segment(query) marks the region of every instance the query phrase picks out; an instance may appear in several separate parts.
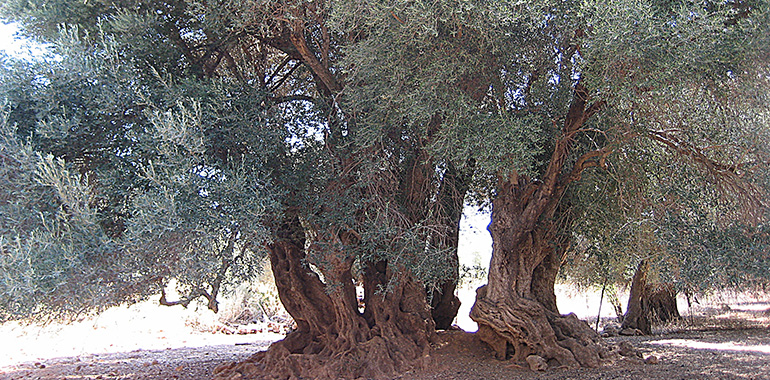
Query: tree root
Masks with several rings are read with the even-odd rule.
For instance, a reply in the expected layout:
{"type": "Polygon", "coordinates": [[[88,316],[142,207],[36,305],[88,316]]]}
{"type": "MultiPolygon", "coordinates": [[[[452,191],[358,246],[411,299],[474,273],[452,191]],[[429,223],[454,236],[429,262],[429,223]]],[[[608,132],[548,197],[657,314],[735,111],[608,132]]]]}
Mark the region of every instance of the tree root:
{"type": "Polygon", "coordinates": [[[413,341],[405,337],[387,340],[380,336],[376,336],[345,350],[331,350],[327,347],[319,353],[292,353],[283,341],[276,342],[266,351],[259,352],[243,362],[223,364],[214,369],[214,380],[256,379],[275,380],[311,378],[316,379],[355,379],[359,378],[376,379],[390,379],[409,370],[425,368],[431,364],[430,347],[421,348],[413,341]]]}
{"type": "Polygon", "coordinates": [[[510,297],[504,300],[491,300],[486,298],[486,292],[483,286],[477,292],[476,302],[471,312],[471,318],[479,324],[478,336],[494,350],[498,358],[502,360],[511,359],[515,362],[527,363],[527,357],[534,355],[541,357],[551,366],[556,365],[569,368],[582,367],[594,368],[603,364],[603,359],[613,356],[613,351],[587,323],[577,318],[574,314],[560,315],[549,311],[539,302],[522,298],[510,297]]]}

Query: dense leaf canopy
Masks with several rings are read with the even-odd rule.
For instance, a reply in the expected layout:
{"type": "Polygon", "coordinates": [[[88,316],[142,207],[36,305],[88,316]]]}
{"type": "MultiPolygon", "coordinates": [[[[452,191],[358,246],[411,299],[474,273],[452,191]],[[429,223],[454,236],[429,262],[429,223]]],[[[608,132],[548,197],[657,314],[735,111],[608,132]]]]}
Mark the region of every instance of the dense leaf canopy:
{"type": "MultiPolygon", "coordinates": [[[[614,1],[439,1],[435,2],[279,1],[48,1],[16,0],[3,5],[3,17],[21,21],[30,35],[54,43],[54,55],[36,64],[4,59],[4,170],[18,174],[3,176],[3,219],[3,311],[9,315],[29,314],[69,302],[73,311],[157,293],[172,278],[178,279],[186,294],[214,299],[223,284],[252,279],[266,246],[282,235],[287,216],[298,217],[308,240],[308,265],[321,271],[338,263],[325,254],[331,248],[360,267],[382,260],[433,287],[452,275],[441,186],[450,175],[467,176],[471,199],[487,204],[496,196],[501,179],[549,180],[549,171],[558,170],[564,187],[561,234],[608,257],[631,266],[616,242],[645,239],[683,272],[712,277],[693,262],[732,250],[715,246],[717,240],[736,248],[763,234],[747,235],[725,216],[756,226],[763,222],[768,176],[768,112],[770,91],[770,8],[766,2],[614,1]],[[581,128],[564,134],[575,95],[588,105],[581,128]],[[552,161],[557,149],[565,150],[558,166],[552,161]],[[78,285],[91,280],[99,289],[78,285]]],[[[747,261],[758,267],[768,257],[766,248],[757,248],[747,261]]]]}

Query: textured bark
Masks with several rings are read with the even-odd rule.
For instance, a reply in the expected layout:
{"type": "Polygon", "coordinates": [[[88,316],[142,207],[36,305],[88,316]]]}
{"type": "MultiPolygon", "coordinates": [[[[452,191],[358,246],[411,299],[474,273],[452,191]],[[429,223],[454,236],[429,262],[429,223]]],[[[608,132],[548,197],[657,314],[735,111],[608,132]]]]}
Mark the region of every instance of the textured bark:
{"type": "Polygon", "coordinates": [[[526,208],[526,195],[528,186],[523,182],[518,186],[509,182],[503,185],[493,205],[492,222],[489,228],[493,238],[493,252],[488,284],[477,291],[476,301],[470,315],[479,325],[479,337],[491,346],[500,360],[510,359],[524,363],[529,355],[538,355],[553,364],[570,367],[598,367],[606,351],[597,333],[573,314],[560,316],[556,307],[553,285],[560,263],[560,249],[549,225],[520,219],[521,211],[526,208]],[[536,228],[527,228],[530,224],[536,228]]]}
{"type": "Polygon", "coordinates": [[[564,121],[563,136],[556,141],[547,167],[538,181],[514,173],[498,177],[497,193],[492,206],[492,220],[489,227],[493,242],[488,284],[478,290],[471,316],[479,325],[479,337],[490,345],[500,359],[510,358],[523,364],[530,355],[540,356],[551,364],[570,367],[597,367],[608,352],[599,335],[585,323],[573,315],[560,315],[556,306],[554,284],[566,243],[559,231],[563,225],[560,202],[568,184],[579,179],[582,171],[589,167],[600,166],[606,152],[602,151],[588,152],[577,159],[571,170],[565,166],[572,152],[573,137],[590,116],[601,110],[603,102],[587,105],[588,93],[582,85],[577,83],[573,99],[564,121]]]}
{"type": "Polygon", "coordinates": [[[649,284],[648,279],[649,263],[643,260],[639,264],[632,280],[628,306],[626,313],[623,318],[622,329],[636,329],[647,335],[652,334],[652,324],[655,322],[666,322],[681,318],[676,303],[676,294],[672,284],[649,284]]]}
{"type": "MultiPolygon", "coordinates": [[[[435,333],[424,289],[421,285],[403,278],[396,284],[392,281],[394,273],[385,262],[373,263],[365,268],[364,278],[366,307],[363,313],[359,311],[350,269],[352,262],[339,252],[330,252],[324,259],[333,261],[331,266],[323,271],[324,281],[306,267],[306,254],[302,240],[283,239],[269,246],[270,258],[280,299],[297,324],[297,329],[281,341],[272,344],[267,351],[260,352],[244,362],[221,366],[215,371],[216,379],[227,379],[233,376],[244,379],[287,379],[310,378],[320,379],[389,378],[414,368],[420,368],[428,363],[432,339],[435,333]],[[392,291],[376,295],[376,290],[389,285],[392,291]]],[[[300,230],[297,222],[294,228],[300,230]]]]}

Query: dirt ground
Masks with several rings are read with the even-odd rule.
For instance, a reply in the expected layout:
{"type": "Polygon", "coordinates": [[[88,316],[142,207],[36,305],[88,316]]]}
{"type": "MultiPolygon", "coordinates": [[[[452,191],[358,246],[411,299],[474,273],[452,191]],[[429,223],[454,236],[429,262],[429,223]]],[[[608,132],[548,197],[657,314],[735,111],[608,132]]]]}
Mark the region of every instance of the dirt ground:
{"type": "MultiPolygon", "coordinates": [[[[486,346],[475,338],[473,334],[460,331],[447,331],[440,334],[441,343],[433,356],[432,365],[422,370],[403,374],[399,380],[454,379],[663,379],[667,380],[712,379],[770,379],[770,309],[752,310],[719,310],[669,326],[658,328],[654,336],[620,337],[605,338],[611,343],[628,340],[646,357],[653,355],[660,359],[658,364],[645,364],[640,361],[624,359],[597,369],[552,369],[536,373],[516,365],[494,359],[486,346]]],[[[214,345],[190,348],[175,348],[148,350],[138,349],[127,352],[89,354],[13,364],[0,367],[0,379],[153,379],[209,379],[215,366],[224,362],[243,360],[255,352],[266,348],[271,340],[254,340],[260,337],[255,336],[250,342],[214,345]]]]}
{"type": "Polygon", "coordinates": [[[408,380],[451,379],[507,379],[514,380],[535,379],[539,380],[588,379],[650,379],[671,380],[718,379],[722,380],[733,379],[751,380],[770,379],[770,326],[766,322],[751,324],[722,320],[694,330],[681,330],[661,332],[652,336],[606,338],[609,342],[616,343],[625,340],[629,341],[647,358],[653,355],[659,359],[658,364],[646,364],[642,361],[623,359],[596,369],[552,369],[537,373],[513,363],[508,363],[493,359],[489,350],[471,334],[454,332],[442,338],[445,345],[435,353],[435,366],[422,371],[403,375],[399,379],[408,380]]]}
{"type": "MultiPolygon", "coordinates": [[[[234,330],[223,323],[223,314],[238,314],[241,308],[225,309],[216,315],[205,308],[159,307],[155,299],[133,305],[111,308],[97,315],[74,322],[60,324],[32,325],[10,322],[0,325],[0,380],[33,379],[136,379],[157,380],[180,379],[210,379],[216,365],[243,360],[282,337],[272,324],[246,325],[234,330]]],[[[459,331],[442,332],[429,367],[399,376],[405,380],[450,379],[722,379],[770,379],[770,296],[731,292],[704,299],[691,309],[683,299],[679,306],[685,317],[679,323],[655,328],[652,336],[606,338],[607,343],[616,344],[625,340],[633,344],[646,358],[653,355],[660,359],[658,364],[643,364],[625,359],[594,369],[552,369],[538,373],[493,358],[489,349],[472,334],[459,331]]],[[[595,321],[599,295],[558,288],[557,295],[560,309],[575,311],[580,318],[595,321]]],[[[467,316],[468,310],[460,309],[458,325],[476,329],[460,316],[467,316]]],[[[471,288],[465,294],[464,304],[472,304],[474,293],[471,288]]],[[[611,311],[601,314],[605,323],[610,322],[611,311]]]]}

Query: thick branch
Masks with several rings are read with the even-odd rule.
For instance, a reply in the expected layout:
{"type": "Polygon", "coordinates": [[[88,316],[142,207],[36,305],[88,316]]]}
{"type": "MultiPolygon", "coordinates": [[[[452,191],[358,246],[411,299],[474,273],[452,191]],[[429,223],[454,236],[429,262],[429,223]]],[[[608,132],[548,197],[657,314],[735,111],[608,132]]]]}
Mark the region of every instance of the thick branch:
{"type": "Polygon", "coordinates": [[[287,56],[279,65],[273,72],[265,81],[266,85],[271,83],[272,81],[277,75],[286,65],[290,63],[291,59],[291,57],[287,56]]]}
{"type": "Polygon", "coordinates": [[[597,167],[606,168],[606,159],[608,155],[612,153],[612,150],[606,149],[601,149],[586,153],[577,160],[570,173],[563,182],[562,186],[565,186],[572,182],[576,181],[580,179],[584,170],[593,167],[597,167]]]}
{"type": "Polygon", "coordinates": [[[559,198],[557,192],[563,191],[565,187],[564,181],[560,181],[560,176],[571,150],[572,142],[572,137],[582,126],[588,116],[588,111],[594,114],[603,108],[602,102],[593,103],[586,111],[586,103],[588,99],[588,90],[580,83],[576,83],[573,98],[564,122],[563,135],[556,143],[550,159],[548,167],[536,192],[533,201],[528,204],[520,219],[530,224],[526,229],[532,230],[537,219],[536,215],[542,215],[549,208],[553,209],[556,204],[554,200],[559,198]]]}
{"type": "Polygon", "coordinates": [[[342,90],[342,86],[336,79],[329,69],[329,68],[322,64],[308,46],[304,34],[304,27],[296,22],[290,35],[290,40],[299,53],[303,62],[310,67],[315,74],[333,94],[342,90]]]}
{"type": "Polygon", "coordinates": [[[212,298],[210,294],[206,291],[204,289],[198,288],[193,289],[187,296],[183,297],[176,301],[168,301],[166,295],[165,288],[161,288],[161,297],[158,304],[165,306],[170,306],[181,305],[186,308],[189,304],[193,300],[199,297],[203,297],[210,301],[212,298]]]}

